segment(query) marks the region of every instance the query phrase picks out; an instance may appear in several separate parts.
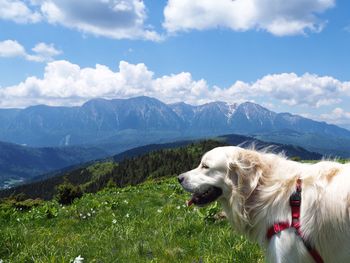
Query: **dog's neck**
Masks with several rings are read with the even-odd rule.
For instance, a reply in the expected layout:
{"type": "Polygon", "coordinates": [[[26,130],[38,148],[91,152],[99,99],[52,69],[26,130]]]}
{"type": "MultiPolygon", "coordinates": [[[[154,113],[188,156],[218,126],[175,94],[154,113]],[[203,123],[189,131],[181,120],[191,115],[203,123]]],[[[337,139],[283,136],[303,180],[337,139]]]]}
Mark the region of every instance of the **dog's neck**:
{"type": "Polygon", "coordinates": [[[300,166],[301,164],[290,161],[281,158],[277,160],[275,158],[273,163],[274,169],[269,169],[275,173],[263,174],[263,178],[260,178],[258,185],[252,193],[246,198],[240,195],[232,195],[229,199],[220,201],[227,215],[232,223],[232,227],[238,232],[248,237],[251,241],[260,243],[261,244],[265,242],[266,229],[274,223],[274,221],[285,221],[290,216],[289,197],[295,187],[295,183],[299,175],[295,166],[300,166]],[[275,215],[275,218],[271,218],[269,215],[275,215]],[[237,198],[241,200],[237,203],[237,198]],[[290,174],[289,170],[294,172],[290,174]]]}

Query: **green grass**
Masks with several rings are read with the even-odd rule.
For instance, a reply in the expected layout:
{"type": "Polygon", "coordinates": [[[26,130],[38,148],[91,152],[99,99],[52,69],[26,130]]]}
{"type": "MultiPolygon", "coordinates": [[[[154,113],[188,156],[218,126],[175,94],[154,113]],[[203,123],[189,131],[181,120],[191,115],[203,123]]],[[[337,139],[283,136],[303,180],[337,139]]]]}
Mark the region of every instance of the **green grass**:
{"type": "Polygon", "coordinates": [[[85,262],[204,262],[264,262],[262,254],[257,245],[250,243],[241,236],[234,234],[226,220],[215,220],[213,216],[220,208],[214,205],[205,209],[184,206],[185,201],[188,196],[173,178],[159,181],[149,181],[140,185],[132,187],[106,189],[95,194],[86,194],[80,200],[76,200],[71,206],[61,206],[55,201],[45,203],[25,211],[4,205],[0,208],[0,258],[4,263],[39,262],[47,263],[58,262],[72,262],[74,258],[81,254],[85,262]]]}

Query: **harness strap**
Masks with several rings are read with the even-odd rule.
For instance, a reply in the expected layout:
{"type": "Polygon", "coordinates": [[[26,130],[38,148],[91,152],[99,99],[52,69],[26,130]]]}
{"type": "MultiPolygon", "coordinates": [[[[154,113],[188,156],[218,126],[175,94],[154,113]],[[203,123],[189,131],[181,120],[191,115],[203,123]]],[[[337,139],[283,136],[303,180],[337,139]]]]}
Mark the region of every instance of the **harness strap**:
{"type": "Polygon", "coordinates": [[[276,223],[271,227],[268,230],[266,235],[268,240],[270,240],[274,235],[279,233],[286,229],[290,228],[290,226],[289,222],[279,222],[281,223],[276,223]]]}
{"type": "Polygon", "coordinates": [[[303,240],[304,244],[306,247],[309,253],[312,257],[316,263],[324,263],[323,259],[322,258],[318,252],[315,248],[310,246],[303,240]]]}
{"type": "Polygon", "coordinates": [[[304,239],[300,230],[300,219],[301,197],[301,193],[302,189],[301,184],[302,182],[300,178],[298,178],[296,184],[296,189],[290,197],[290,202],[292,219],[291,223],[287,222],[280,222],[276,223],[267,230],[266,238],[269,240],[275,235],[286,229],[291,228],[295,228],[297,234],[302,240],[306,248],[316,263],[324,263],[323,259],[315,248],[311,246],[309,242],[304,239]]]}

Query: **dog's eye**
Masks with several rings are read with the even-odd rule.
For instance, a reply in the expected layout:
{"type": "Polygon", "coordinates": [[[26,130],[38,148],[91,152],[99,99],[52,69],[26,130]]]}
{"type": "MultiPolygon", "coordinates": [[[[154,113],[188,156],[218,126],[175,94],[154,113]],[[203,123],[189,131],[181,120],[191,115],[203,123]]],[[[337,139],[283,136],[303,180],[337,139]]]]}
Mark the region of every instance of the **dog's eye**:
{"type": "Polygon", "coordinates": [[[207,164],[203,164],[202,163],[201,168],[205,169],[209,169],[209,166],[205,165],[207,164]]]}

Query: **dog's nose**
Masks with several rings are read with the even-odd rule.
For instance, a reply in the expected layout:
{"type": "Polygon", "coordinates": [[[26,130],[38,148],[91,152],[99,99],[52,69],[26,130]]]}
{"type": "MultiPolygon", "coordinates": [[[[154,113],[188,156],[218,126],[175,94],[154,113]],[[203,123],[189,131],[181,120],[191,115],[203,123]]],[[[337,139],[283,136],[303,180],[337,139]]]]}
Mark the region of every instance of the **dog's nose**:
{"type": "Polygon", "coordinates": [[[184,178],[185,180],[184,175],[182,175],[182,174],[178,176],[178,182],[181,184],[184,180],[184,178]]]}

